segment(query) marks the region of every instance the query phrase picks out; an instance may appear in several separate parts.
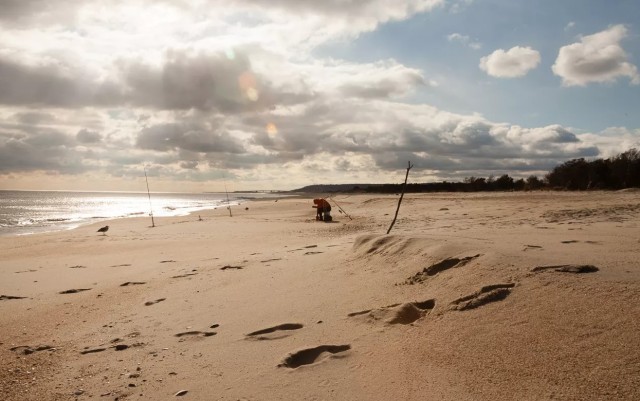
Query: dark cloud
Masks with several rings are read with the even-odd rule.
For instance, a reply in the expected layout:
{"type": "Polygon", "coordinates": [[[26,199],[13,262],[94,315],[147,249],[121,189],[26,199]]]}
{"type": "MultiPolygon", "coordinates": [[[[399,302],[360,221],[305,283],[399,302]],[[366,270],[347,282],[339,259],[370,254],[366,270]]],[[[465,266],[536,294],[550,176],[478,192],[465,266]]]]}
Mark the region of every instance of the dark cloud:
{"type": "Polygon", "coordinates": [[[192,109],[230,113],[253,112],[267,109],[277,104],[290,104],[308,100],[310,95],[291,93],[273,88],[263,77],[253,72],[248,57],[237,51],[232,59],[223,53],[193,55],[175,51],[167,53],[164,61],[158,68],[139,61],[119,61],[117,71],[108,78],[91,80],[88,73],[77,66],[67,66],[63,68],[57,65],[28,66],[0,58],[0,104],[15,106],[77,108],[89,106],[105,107],[128,106],[167,110],[187,110],[192,109]]]}
{"type": "Polygon", "coordinates": [[[75,154],[70,146],[72,142],[68,136],[58,132],[49,132],[17,138],[0,139],[0,171],[5,173],[44,170],[73,174],[85,171],[81,163],[82,158],[75,154]]]}
{"type": "Polygon", "coordinates": [[[142,130],[138,135],[136,141],[136,146],[142,149],[160,151],[177,150],[181,149],[193,152],[209,153],[214,152],[218,153],[225,152],[234,154],[244,152],[244,148],[239,141],[225,132],[217,132],[218,128],[211,125],[192,123],[167,123],[153,126],[142,130]]]}
{"type": "Polygon", "coordinates": [[[63,70],[54,65],[46,65],[34,67],[23,65],[4,59],[0,59],[0,104],[20,106],[43,106],[66,107],[71,108],[94,105],[115,105],[123,100],[115,84],[108,82],[87,81],[63,70]]]}
{"type": "Polygon", "coordinates": [[[52,114],[43,112],[35,111],[27,111],[23,112],[20,112],[13,115],[12,118],[22,124],[27,125],[37,125],[49,123],[53,123],[57,121],[56,117],[52,114]]]}
{"type": "Polygon", "coordinates": [[[182,52],[169,52],[162,66],[158,68],[141,63],[126,63],[120,67],[126,89],[126,96],[134,105],[161,109],[184,110],[186,109],[215,110],[227,113],[233,113],[263,109],[270,105],[270,90],[261,77],[252,72],[249,60],[246,56],[236,53],[233,58],[221,53],[206,55],[202,54],[193,56],[182,52]]]}
{"type": "Polygon", "coordinates": [[[544,139],[556,143],[566,143],[579,142],[579,139],[573,133],[568,130],[560,126],[556,126],[551,129],[554,135],[544,139]]]}
{"type": "Polygon", "coordinates": [[[184,161],[179,164],[182,169],[187,169],[196,170],[198,167],[198,162],[196,161],[184,161]]]}
{"type": "Polygon", "coordinates": [[[0,23],[5,26],[23,28],[27,25],[38,24],[52,25],[72,22],[75,18],[77,10],[84,2],[80,0],[66,0],[62,1],[56,0],[0,0],[0,23]]]}
{"type": "Polygon", "coordinates": [[[76,139],[81,143],[86,144],[92,144],[101,142],[102,138],[102,136],[97,132],[85,129],[81,129],[76,135],[76,139]]]}

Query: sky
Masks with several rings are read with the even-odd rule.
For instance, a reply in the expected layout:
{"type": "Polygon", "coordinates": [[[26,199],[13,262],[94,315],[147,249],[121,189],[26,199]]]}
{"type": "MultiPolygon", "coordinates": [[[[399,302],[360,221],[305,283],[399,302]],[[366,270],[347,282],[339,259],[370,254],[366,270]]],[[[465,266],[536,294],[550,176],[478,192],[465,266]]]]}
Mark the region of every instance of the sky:
{"type": "Polygon", "coordinates": [[[205,0],[0,0],[0,189],[145,191],[145,169],[152,191],[198,192],[209,191],[288,190],[311,184],[402,182],[408,161],[412,163],[410,182],[457,181],[467,177],[509,174],[513,177],[542,176],[559,163],[576,158],[607,158],[640,145],[640,7],[636,0],[205,0]]]}

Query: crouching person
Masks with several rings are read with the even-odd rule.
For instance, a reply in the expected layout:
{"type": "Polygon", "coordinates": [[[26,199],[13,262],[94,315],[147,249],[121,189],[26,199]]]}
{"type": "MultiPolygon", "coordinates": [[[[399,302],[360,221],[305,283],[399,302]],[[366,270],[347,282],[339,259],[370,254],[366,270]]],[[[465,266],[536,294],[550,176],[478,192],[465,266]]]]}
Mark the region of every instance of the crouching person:
{"type": "Polygon", "coordinates": [[[332,221],[332,218],[330,214],[331,206],[327,200],[323,198],[318,198],[313,200],[314,205],[312,206],[317,209],[316,220],[319,221],[332,221]]]}

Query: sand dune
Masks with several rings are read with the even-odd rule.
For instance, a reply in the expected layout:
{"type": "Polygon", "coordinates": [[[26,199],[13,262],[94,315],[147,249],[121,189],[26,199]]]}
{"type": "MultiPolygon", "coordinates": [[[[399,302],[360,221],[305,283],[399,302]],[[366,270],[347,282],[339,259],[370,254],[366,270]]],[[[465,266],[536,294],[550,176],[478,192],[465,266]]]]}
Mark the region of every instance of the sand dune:
{"type": "Polygon", "coordinates": [[[516,193],[407,195],[391,235],[384,234],[395,210],[396,196],[338,196],[338,202],[354,219],[350,220],[336,210],[333,223],[316,222],[310,198],[255,202],[229,216],[225,210],[214,210],[195,216],[156,219],[156,228],[150,228],[146,219],[111,220],[107,235],[96,234],[97,225],[59,233],[0,239],[0,398],[5,400],[170,399],[176,396],[193,400],[281,400],[285,399],[398,400],[640,400],[640,269],[637,262],[640,237],[640,194],[630,191],[606,193],[516,193]]]}

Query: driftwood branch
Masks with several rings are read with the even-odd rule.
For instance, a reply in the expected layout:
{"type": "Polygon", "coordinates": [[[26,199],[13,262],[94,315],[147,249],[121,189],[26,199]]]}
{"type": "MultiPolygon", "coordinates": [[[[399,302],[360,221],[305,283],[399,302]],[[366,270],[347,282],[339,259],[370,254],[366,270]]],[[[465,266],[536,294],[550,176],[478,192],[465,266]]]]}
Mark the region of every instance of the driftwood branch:
{"type": "Polygon", "coordinates": [[[396,221],[399,211],[400,207],[405,191],[407,183],[409,172],[410,170],[413,166],[409,160],[404,183],[402,190],[401,196],[400,196],[395,214],[395,215],[391,224],[386,233],[387,234],[389,234],[396,221]]]}

